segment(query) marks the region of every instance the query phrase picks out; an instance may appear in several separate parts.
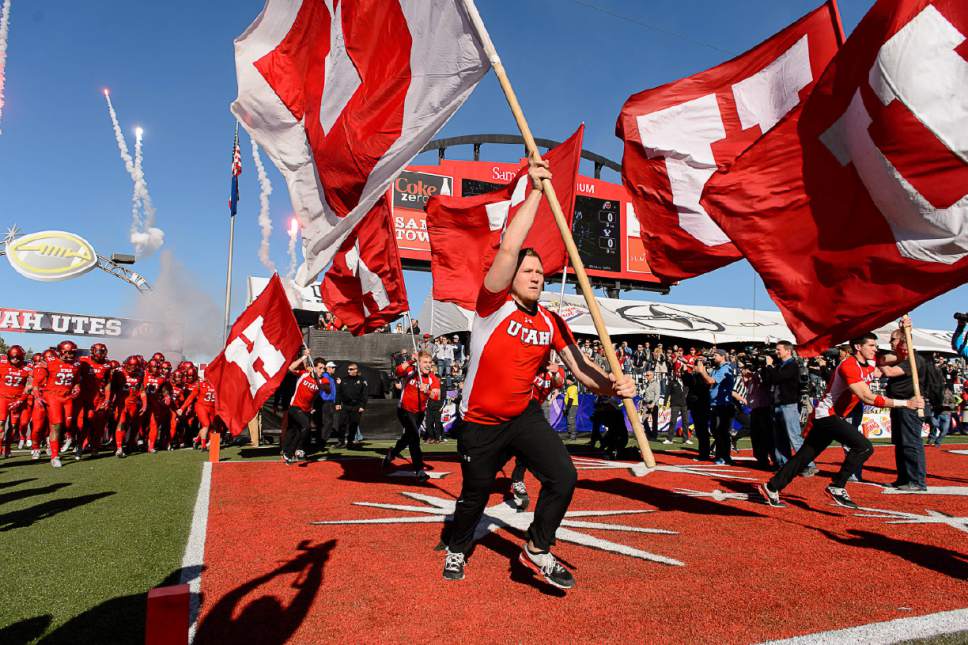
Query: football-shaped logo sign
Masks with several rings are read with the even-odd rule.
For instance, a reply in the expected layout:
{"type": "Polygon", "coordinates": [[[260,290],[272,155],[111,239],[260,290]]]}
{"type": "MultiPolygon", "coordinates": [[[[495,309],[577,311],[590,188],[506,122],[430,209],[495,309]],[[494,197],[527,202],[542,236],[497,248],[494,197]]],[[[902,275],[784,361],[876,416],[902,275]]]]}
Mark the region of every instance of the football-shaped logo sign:
{"type": "Polygon", "coordinates": [[[18,273],[32,280],[45,281],[57,281],[72,278],[85,273],[96,266],[98,259],[94,249],[86,240],[74,234],[61,231],[43,231],[16,238],[6,244],[6,253],[9,263],[18,273]]]}

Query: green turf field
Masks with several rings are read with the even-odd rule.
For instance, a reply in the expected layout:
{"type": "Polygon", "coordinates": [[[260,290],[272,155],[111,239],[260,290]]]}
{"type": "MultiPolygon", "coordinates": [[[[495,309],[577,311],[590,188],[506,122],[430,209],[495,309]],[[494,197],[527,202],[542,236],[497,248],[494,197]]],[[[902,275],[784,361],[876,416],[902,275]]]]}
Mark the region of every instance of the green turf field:
{"type": "MultiPolygon", "coordinates": [[[[78,462],[66,457],[64,469],[54,470],[46,460],[32,463],[27,455],[0,461],[0,591],[0,643],[143,643],[147,590],[160,585],[177,583],[203,463],[209,455],[189,450],[151,454],[138,453],[122,460],[109,455],[78,462]]],[[[221,452],[222,460],[279,459],[277,446],[258,447],[226,447],[221,452]]],[[[382,456],[393,441],[371,441],[358,450],[329,450],[327,456],[382,456]]],[[[455,441],[423,447],[426,453],[453,453],[455,441]]],[[[652,442],[653,451],[684,449],[678,439],[673,446],[652,442]]],[[[579,455],[587,437],[571,443],[579,455]]],[[[967,438],[955,435],[945,442],[965,443],[967,438]]],[[[229,491],[212,491],[214,503],[229,491]]],[[[745,438],[739,448],[750,447],[745,438]]]]}

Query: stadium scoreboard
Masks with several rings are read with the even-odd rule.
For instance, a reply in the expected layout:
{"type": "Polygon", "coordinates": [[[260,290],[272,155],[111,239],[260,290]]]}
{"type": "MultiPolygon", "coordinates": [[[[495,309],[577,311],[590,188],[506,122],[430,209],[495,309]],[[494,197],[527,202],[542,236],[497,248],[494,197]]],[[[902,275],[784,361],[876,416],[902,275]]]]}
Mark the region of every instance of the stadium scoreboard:
{"type": "MultiPolygon", "coordinates": [[[[628,193],[622,185],[580,175],[577,180],[575,205],[572,215],[572,235],[590,277],[605,281],[613,281],[640,288],[660,288],[665,286],[649,269],[638,223],[628,193]]],[[[430,250],[425,211],[428,200],[434,196],[472,196],[490,192],[507,185],[514,177],[523,163],[510,163],[443,159],[437,166],[409,166],[395,181],[392,188],[393,222],[402,261],[407,268],[429,270],[430,250]]]]}

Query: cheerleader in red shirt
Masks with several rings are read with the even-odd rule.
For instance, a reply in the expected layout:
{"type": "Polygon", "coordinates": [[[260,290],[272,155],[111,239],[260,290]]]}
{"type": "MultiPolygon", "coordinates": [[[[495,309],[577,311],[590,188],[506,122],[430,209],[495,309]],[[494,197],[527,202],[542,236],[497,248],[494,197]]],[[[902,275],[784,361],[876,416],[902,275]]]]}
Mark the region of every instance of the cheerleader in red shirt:
{"type": "Polygon", "coordinates": [[[414,361],[405,362],[396,368],[396,374],[403,384],[403,388],[397,414],[403,430],[395,446],[388,451],[383,461],[384,468],[388,468],[396,457],[400,455],[405,448],[409,448],[413,468],[418,481],[426,481],[429,477],[424,470],[424,465],[420,443],[419,428],[424,420],[428,399],[439,400],[441,396],[441,385],[438,376],[432,373],[432,357],[428,352],[422,351],[416,354],[414,361]]]}

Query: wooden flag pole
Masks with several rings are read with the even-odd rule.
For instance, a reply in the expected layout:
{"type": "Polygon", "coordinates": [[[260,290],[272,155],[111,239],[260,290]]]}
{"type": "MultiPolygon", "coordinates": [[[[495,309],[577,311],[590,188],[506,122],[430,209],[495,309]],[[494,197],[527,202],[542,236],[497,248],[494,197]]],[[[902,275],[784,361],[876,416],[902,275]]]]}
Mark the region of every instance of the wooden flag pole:
{"type": "MultiPolygon", "coordinates": [[[[902,324],[908,356],[910,370],[912,377],[914,396],[919,398],[921,394],[916,358],[916,353],[913,346],[912,340],[911,327],[902,324]]],[[[923,418],[924,412],[923,408],[919,408],[917,411],[918,416],[923,418]]]]}
{"type": "MultiPolygon", "coordinates": [[[[568,253],[569,258],[599,337],[604,347],[611,373],[619,379],[623,374],[582,261],[580,257],[551,181],[545,179],[542,183],[543,190],[568,253]]],[[[540,153],[502,63],[494,47],[473,0],[462,0],[465,8],[498,79],[529,153],[540,161],[540,153]]],[[[623,400],[643,461],[648,468],[655,468],[655,460],[645,434],[633,400],[628,398],[623,400]]]]}

